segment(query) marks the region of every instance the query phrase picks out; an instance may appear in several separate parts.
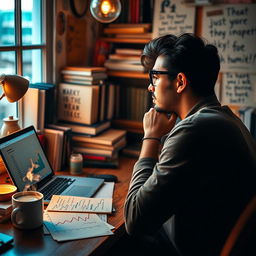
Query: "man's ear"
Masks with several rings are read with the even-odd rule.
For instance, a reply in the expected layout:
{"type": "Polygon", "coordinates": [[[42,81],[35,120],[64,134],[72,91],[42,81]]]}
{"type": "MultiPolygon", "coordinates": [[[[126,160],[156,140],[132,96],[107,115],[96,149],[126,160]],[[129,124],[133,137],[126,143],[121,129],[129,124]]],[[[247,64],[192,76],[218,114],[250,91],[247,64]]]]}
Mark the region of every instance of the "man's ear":
{"type": "Polygon", "coordinates": [[[186,75],[183,73],[178,73],[177,78],[177,82],[176,86],[177,90],[177,93],[179,93],[183,92],[186,87],[188,83],[188,81],[186,75]]]}

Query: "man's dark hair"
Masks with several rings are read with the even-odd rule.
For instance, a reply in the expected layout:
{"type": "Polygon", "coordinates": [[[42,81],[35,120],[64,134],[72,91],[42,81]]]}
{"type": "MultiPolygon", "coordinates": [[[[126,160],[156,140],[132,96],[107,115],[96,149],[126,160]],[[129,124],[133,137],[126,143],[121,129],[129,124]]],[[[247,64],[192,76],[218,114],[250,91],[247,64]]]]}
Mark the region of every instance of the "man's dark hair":
{"type": "Polygon", "coordinates": [[[145,47],[141,59],[143,66],[148,69],[152,69],[157,58],[157,57],[161,55],[165,57],[164,69],[165,68],[172,73],[169,77],[170,79],[174,79],[179,72],[183,72],[187,77],[194,92],[198,95],[206,96],[214,94],[214,88],[220,68],[220,61],[216,47],[210,44],[206,44],[201,38],[189,33],[186,33],[179,36],[167,35],[151,40],[145,47]]]}

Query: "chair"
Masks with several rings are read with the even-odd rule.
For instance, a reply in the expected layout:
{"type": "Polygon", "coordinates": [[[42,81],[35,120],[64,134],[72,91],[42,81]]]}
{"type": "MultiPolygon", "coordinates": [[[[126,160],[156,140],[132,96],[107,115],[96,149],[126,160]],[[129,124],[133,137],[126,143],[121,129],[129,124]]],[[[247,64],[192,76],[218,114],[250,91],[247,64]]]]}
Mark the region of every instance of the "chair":
{"type": "Polygon", "coordinates": [[[230,233],[221,251],[220,256],[256,256],[256,196],[254,196],[249,202],[237,221],[230,233]]]}

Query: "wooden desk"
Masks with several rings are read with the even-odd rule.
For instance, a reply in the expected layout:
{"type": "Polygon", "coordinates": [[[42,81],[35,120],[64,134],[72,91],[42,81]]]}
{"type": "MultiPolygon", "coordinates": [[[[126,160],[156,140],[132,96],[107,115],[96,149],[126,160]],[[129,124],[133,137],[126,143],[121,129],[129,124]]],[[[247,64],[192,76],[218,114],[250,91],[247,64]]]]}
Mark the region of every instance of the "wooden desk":
{"type": "MultiPolygon", "coordinates": [[[[40,256],[51,255],[59,255],[63,256],[70,255],[104,255],[111,247],[124,233],[124,226],[123,207],[129,184],[134,163],[135,163],[137,159],[122,157],[120,159],[120,165],[118,169],[106,169],[84,168],[84,176],[90,173],[101,174],[113,174],[118,177],[118,181],[115,185],[113,200],[113,202],[116,212],[108,216],[108,223],[115,226],[114,235],[70,241],[66,242],[57,242],[52,239],[51,235],[44,235],[42,228],[31,231],[24,231],[13,228],[10,221],[0,224],[0,232],[14,236],[14,246],[3,255],[28,255],[28,254],[40,256]]],[[[57,174],[67,175],[67,172],[61,172],[57,174]]]]}

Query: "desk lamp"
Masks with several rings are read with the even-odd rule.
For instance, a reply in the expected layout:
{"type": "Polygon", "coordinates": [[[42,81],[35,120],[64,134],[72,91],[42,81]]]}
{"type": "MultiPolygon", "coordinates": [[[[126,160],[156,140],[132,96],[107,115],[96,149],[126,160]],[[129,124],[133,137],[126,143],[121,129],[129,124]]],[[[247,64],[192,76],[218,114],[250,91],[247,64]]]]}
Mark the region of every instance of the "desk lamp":
{"type": "MultiPolygon", "coordinates": [[[[29,81],[23,77],[22,76],[14,75],[1,75],[0,78],[0,84],[2,85],[3,89],[3,93],[0,97],[0,101],[5,95],[9,102],[16,102],[21,98],[22,98],[28,89],[29,85],[29,81]]],[[[18,124],[18,118],[14,118],[13,116],[9,116],[9,117],[3,119],[4,123],[1,129],[0,133],[0,137],[6,136],[7,135],[15,131],[20,129],[19,125],[18,124]]]]}
{"type": "Polygon", "coordinates": [[[100,22],[104,23],[108,23],[112,22],[118,18],[121,12],[121,5],[120,0],[92,0],[90,6],[90,11],[94,18],[100,22]]]}

